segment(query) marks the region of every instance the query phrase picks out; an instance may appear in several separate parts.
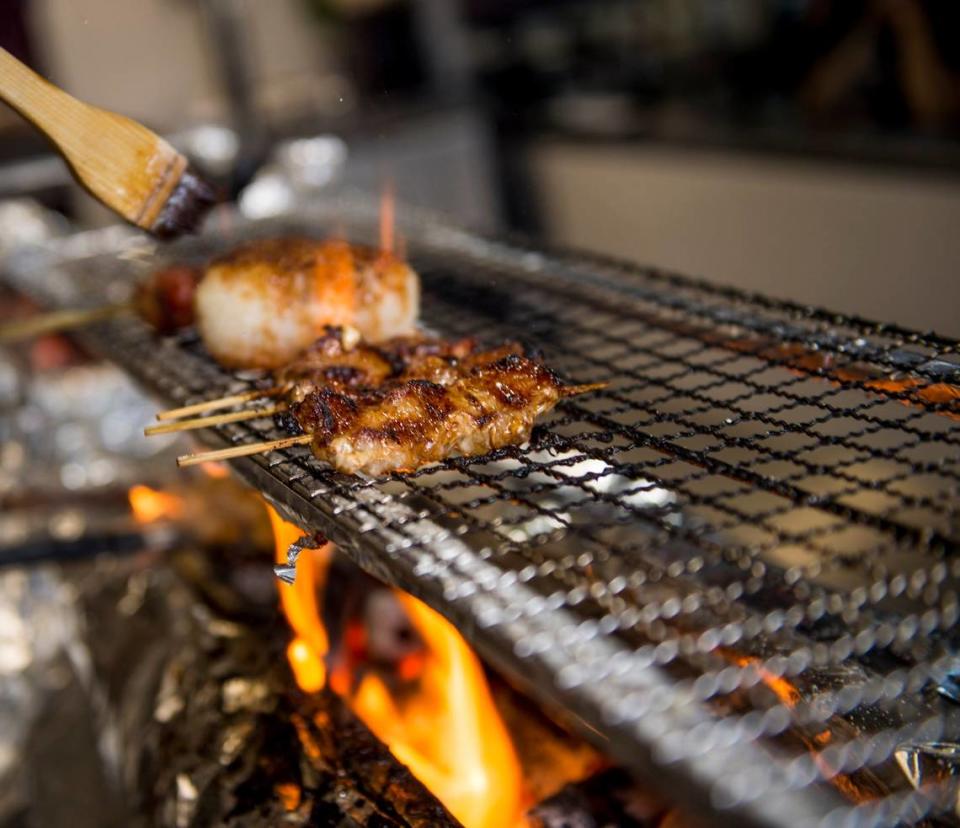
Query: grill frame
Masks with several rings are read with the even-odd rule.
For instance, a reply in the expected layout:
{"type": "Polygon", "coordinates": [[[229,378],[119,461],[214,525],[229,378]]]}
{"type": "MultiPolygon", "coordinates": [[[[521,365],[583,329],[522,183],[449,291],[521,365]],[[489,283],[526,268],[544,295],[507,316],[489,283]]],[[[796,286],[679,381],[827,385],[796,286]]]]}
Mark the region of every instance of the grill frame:
{"type": "MultiPolygon", "coordinates": [[[[684,800],[736,824],[813,824],[851,812],[828,784],[795,785],[811,764],[785,756],[775,736],[759,742],[742,736],[757,724],[749,709],[718,716],[715,703],[737,693],[704,693],[730,679],[732,664],[718,669],[716,651],[726,641],[705,641],[702,633],[761,627],[749,636],[752,662],[737,666],[738,681],[776,686],[757,669],[795,671],[800,701],[787,715],[796,728],[825,728],[833,738],[855,744],[904,726],[899,741],[958,737],[957,711],[947,702],[918,691],[955,669],[950,635],[949,606],[942,606],[931,630],[923,590],[936,583],[941,605],[959,577],[957,498],[905,497],[903,503],[946,510],[948,520],[934,529],[797,487],[809,475],[761,473],[747,461],[716,460],[708,442],[725,424],[708,422],[714,407],[736,411],[733,435],[720,440],[720,451],[756,451],[758,437],[735,433],[767,386],[755,379],[773,370],[782,407],[758,405],[754,419],[766,428],[763,439],[807,438],[851,413],[895,404],[858,433],[825,441],[830,449],[853,450],[857,439],[895,430],[907,434],[928,416],[950,421],[942,444],[957,446],[956,400],[930,403],[921,392],[949,380],[960,384],[960,348],[955,341],[756,296],[591,255],[543,252],[522,241],[477,236],[408,210],[400,226],[427,287],[424,320],[445,333],[470,333],[470,318],[502,311],[501,333],[515,333],[518,319],[571,379],[584,382],[609,379],[595,370],[616,368],[612,388],[586,401],[565,401],[530,450],[506,449],[484,463],[451,461],[445,470],[390,477],[380,485],[325,471],[303,448],[234,461],[233,468],[306,529],[323,531],[367,571],[422,598],[452,619],[488,661],[545,703],[560,707],[614,758],[640,773],[667,779],[684,800]],[[696,508],[724,505],[724,492],[692,496],[686,486],[735,482],[724,515],[750,529],[741,501],[761,495],[776,504],[753,514],[757,526],[804,509],[879,535],[893,558],[922,556],[924,577],[917,590],[911,576],[894,606],[872,617],[872,583],[850,579],[846,562],[812,578],[777,569],[759,554],[776,552],[692,520],[696,508]],[[852,613],[854,621],[831,638],[824,664],[805,667],[782,654],[824,654],[781,602],[760,614],[751,598],[795,594],[806,583],[823,590],[830,618],[852,613]],[[933,658],[889,669],[866,658],[842,658],[845,635],[851,652],[890,649],[856,637],[888,625],[908,652],[928,632],[933,658]],[[627,536],[605,546],[624,558],[604,561],[596,528],[557,516],[595,507],[630,517],[627,536]],[[501,518],[491,546],[477,540],[491,534],[468,513],[493,507],[507,513],[519,499],[519,513],[547,520],[546,530],[501,518]],[[629,640],[600,626],[626,589],[631,593],[629,640]],[[633,365],[613,361],[627,335],[596,325],[597,317],[628,320],[641,334],[620,358],[641,360],[633,365]],[[602,568],[629,565],[645,579],[618,591],[602,568]],[[478,484],[492,494],[453,504],[459,519],[440,513],[457,491],[478,484]],[[879,728],[850,723],[863,705],[894,717],[879,728]],[[867,384],[884,382],[892,369],[918,384],[892,393],[867,384]],[[809,423],[777,417],[813,400],[821,411],[809,423]],[[720,381],[725,366],[747,365],[716,385],[690,384],[699,373],[720,381]],[[857,393],[856,404],[821,406],[821,397],[857,393]],[[788,390],[793,382],[819,384],[819,397],[788,390]],[[581,500],[550,505],[549,497],[568,488],[581,500]],[[745,390],[723,400],[709,394],[736,382],[745,390]],[[572,353],[569,344],[592,336],[597,347],[572,353]],[[647,421],[622,423],[616,417],[643,411],[647,421]],[[675,463],[684,473],[673,482],[662,473],[675,463]],[[699,752],[692,733],[718,746],[699,752]],[[559,605],[543,584],[565,588],[559,605]],[[590,308],[592,324],[576,321],[581,308],[590,308]],[[737,567],[749,575],[740,582],[728,580],[737,567]],[[592,670],[608,670],[603,682],[591,681],[592,670]],[[670,411],[683,398],[699,404],[670,411]],[[634,397],[660,387],[662,396],[634,397]],[[610,462],[636,452],[632,463],[610,462]],[[681,661],[689,676],[671,672],[681,661]],[[640,714],[624,717],[630,702],[640,714]]],[[[11,282],[48,303],[63,306],[115,297],[123,281],[156,263],[153,248],[125,231],[111,230],[16,255],[8,264],[11,282]]],[[[91,347],[118,362],[166,403],[183,404],[246,384],[213,366],[187,336],[160,345],[141,322],[130,319],[103,323],[80,335],[91,347]]],[[[317,204],[309,213],[237,226],[243,236],[346,225],[351,238],[375,239],[376,205],[360,197],[317,204]]],[[[891,796],[855,811],[860,824],[882,824],[945,804],[902,787],[891,796]]],[[[237,424],[201,433],[203,441],[215,446],[250,440],[257,424],[237,424]]],[[[232,239],[202,238],[172,247],[164,258],[202,258],[232,239]]],[[[775,539],[817,544],[832,535],[829,522],[804,533],[784,528],[775,539]]],[[[809,445],[759,453],[771,462],[794,464],[809,445]]],[[[906,474],[869,485],[856,476],[845,483],[869,494],[914,477],[906,474]]],[[[759,729],[775,729],[784,706],[763,700],[759,729]]],[[[950,472],[957,479],[955,463],[917,462],[912,474],[950,472]]],[[[897,460],[907,443],[870,449],[869,460],[897,460]]],[[[911,435],[915,448],[934,441],[922,431],[911,435]]],[[[888,766],[875,783],[897,781],[888,766]]],[[[880,554],[870,576],[889,564],[880,554]]],[[[868,772],[851,760],[852,774],[868,772]]]]}

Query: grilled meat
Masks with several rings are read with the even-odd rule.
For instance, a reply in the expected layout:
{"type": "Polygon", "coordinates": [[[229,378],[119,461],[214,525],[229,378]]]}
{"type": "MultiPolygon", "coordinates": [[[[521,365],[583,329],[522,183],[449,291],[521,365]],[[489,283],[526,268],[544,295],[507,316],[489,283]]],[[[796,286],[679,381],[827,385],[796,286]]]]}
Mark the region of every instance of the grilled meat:
{"type": "Polygon", "coordinates": [[[171,333],[193,323],[194,315],[193,305],[201,274],[198,269],[187,265],[174,265],[155,272],[137,287],[133,300],[134,308],[141,317],[161,333],[171,333]]]}
{"type": "Polygon", "coordinates": [[[480,351],[476,340],[469,338],[447,340],[418,334],[393,338],[377,345],[360,341],[354,331],[337,326],[329,326],[324,334],[293,361],[275,374],[278,384],[290,387],[289,399],[298,401],[315,388],[325,387],[340,390],[370,390],[382,386],[385,382],[400,379],[425,379],[444,385],[456,379],[463,367],[477,364],[481,360],[491,361],[508,353],[520,353],[520,346],[512,342],[493,351],[480,351]]]}
{"type": "Polygon", "coordinates": [[[492,349],[481,349],[473,339],[444,340],[418,335],[395,338],[379,345],[364,344],[353,329],[332,327],[293,363],[275,374],[277,385],[265,391],[233,395],[164,412],[160,420],[200,413],[260,398],[286,396],[286,402],[270,411],[259,407],[236,413],[200,417],[148,428],[149,433],[196,428],[275,415],[278,425],[288,428],[295,436],[178,457],[180,466],[238,457],[309,443],[316,455],[343,472],[378,474],[390,471],[411,470],[457,455],[474,456],[528,440],[536,417],[550,410],[563,398],[599,389],[606,383],[565,387],[553,372],[537,359],[522,355],[521,345],[512,341],[492,349]]]}
{"type": "Polygon", "coordinates": [[[499,350],[492,352],[478,352],[447,366],[456,370],[443,383],[421,378],[396,379],[372,389],[315,388],[290,410],[301,430],[313,436],[311,445],[315,455],[346,473],[364,472],[373,475],[398,470],[412,470],[457,454],[471,456],[528,440],[535,418],[549,410],[563,397],[586,389],[564,387],[551,370],[535,360],[499,350]]]}
{"type": "Polygon", "coordinates": [[[419,280],[409,266],[386,253],[335,241],[322,241],[294,237],[253,241],[210,263],[196,292],[195,306],[196,324],[208,351],[220,362],[229,367],[279,368],[308,346],[329,325],[352,325],[368,340],[376,342],[412,332],[419,312],[419,280]]]}

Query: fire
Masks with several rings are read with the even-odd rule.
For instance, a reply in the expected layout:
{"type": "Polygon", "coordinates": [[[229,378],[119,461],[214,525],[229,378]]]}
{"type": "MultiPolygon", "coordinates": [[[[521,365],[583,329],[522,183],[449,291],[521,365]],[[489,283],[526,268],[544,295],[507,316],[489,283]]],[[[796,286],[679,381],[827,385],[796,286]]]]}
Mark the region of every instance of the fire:
{"type": "Polygon", "coordinates": [[[364,678],[351,704],[358,715],[404,764],[423,782],[467,828],[489,828],[517,824],[520,819],[521,770],[511,739],[497,711],[479,661],[453,626],[436,612],[407,594],[396,594],[427,648],[420,676],[420,692],[399,700],[393,698],[383,681],[372,672],[364,678]]]}
{"type": "MultiPolygon", "coordinates": [[[[369,671],[354,690],[350,676],[336,673],[330,677],[331,688],[343,696],[353,711],[410,771],[468,828],[498,828],[522,824],[522,772],[511,738],[496,708],[482,666],[455,628],[444,618],[410,595],[395,593],[424,645],[424,653],[402,658],[397,672],[400,679],[414,686],[411,692],[396,692],[377,674],[369,671]]],[[[329,544],[321,550],[305,550],[298,561],[296,583],[280,585],[282,606],[295,635],[286,652],[299,686],[310,693],[321,689],[327,680],[324,658],[329,652],[329,641],[320,616],[317,597],[332,551],[329,544]]],[[[287,547],[302,536],[302,530],[286,522],[272,509],[268,508],[276,537],[277,562],[285,563],[287,547]]]]}
{"type": "Polygon", "coordinates": [[[384,183],[380,203],[380,246],[381,252],[390,255],[394,253],[395,215],[395,199],[393,181],[389,179],[384,183]]]}
{"type": "MultiPolygon", "coordinates": [[[[871,798],[870,794],[846,774],[839,771],[828,763],[819,750],[831,744],[833,734],[827,729],[813,735],[812,744],[804,738],[811,751],[813,759],[826,779],[853,802],[865,802],[871,798]]],[[[740,667],[752,666],[757,670],[761,681],[784,704],[793,710],[801,701],[802,696],[798,689],[787,679],[771,672],[762,666],[760,659],[730,652],[726,652],[729,658],[740,667]]]]}
{"type": "MultiPolygon", "coordinates": [[[[328,543],[323,549],[305,550],[298,562],[295,584],[280,584],[279,589],[284,613],[295,634],[287,650],[287,655],[300,687],[307,692],[317,692],[326,684],[326,667],[323,659],[329,651],[329,643],[325,628],[321,620],[316,596],[323,583],[327,564],[333,548],[328,543]]],[[[274,532],[277,563],[285,564],[287,549],[304,534],[301,529],[283,520],[273,508],[267,507],[274,532]]]]}
{"type": "Polygon", "coordinates": [[[151,523],[162,519],[174,520],[183,516],[184,510],[184,501],[179,496],[159,491],[144,485],[135,485],[128,491],[128,497],[135,519],[140,523],[144,524],[151,523]]]}
{"type": "Polygon", "coordinates": [[[291,783],[282,783],[274,786],[276,792],[284,806],[286,811],[295,811],[300,804],[302,796],[302,792],[299,786],[291,783]]]}
{"type": "Polygon", "coordinates": [[[791,709],[796,707],[802,699],[801,695],[797,688],[787,679],[777,675],[764,667],[760,659],[736,653],[720,650],[727,653],[728,657],[740,667],[753,666],[757,672],[762,683],[775,694],[778,699],[791,709]]]}
{"type": "Polygon", "coordinates": [[[315,267],[316,277],[313,281],[313,289],[318,305],[327,309],[317,333],[327,324],[339,325],[353,323],[357,304],[357,264],[353,249],[350,244],[343,240],[335,238],[326,242],[323,247],[323,255],[318,257],[315,267]]]}

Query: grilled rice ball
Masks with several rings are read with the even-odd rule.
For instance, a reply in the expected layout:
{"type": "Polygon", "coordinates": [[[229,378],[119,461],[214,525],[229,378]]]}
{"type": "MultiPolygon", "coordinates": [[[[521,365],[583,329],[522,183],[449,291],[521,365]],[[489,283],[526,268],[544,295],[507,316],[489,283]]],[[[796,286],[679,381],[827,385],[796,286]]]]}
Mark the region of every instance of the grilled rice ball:
{"type": "Polygon", "coordinates": [[[208,264],[195,296],[196,325],[208,350],[215,359],[227,367],[275,369],[286,364],[322,334],[327,325],[350,325],[371,343],[412,332],[419,314],[419,278],[407,264],[386,253],[336,240],[319,241],[301,236],[251,241],[208,264]]]}

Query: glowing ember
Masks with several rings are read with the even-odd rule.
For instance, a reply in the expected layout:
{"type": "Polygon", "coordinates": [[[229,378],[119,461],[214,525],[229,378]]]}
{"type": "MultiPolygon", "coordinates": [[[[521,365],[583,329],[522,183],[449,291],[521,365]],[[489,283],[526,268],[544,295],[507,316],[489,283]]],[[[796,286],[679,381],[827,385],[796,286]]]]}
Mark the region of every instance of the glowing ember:
{"type": "MultiPolygon", "coordinates": [[[[389,749],[468,828],[498,828],[523,824],[521,802],[522,772],[511,739],[493,701],[482,666],[455,628],[438,614],[409,595],[395,593],[424,646],[424,652],[407,656],[398,663],[397,676],[413,689],[395,692],[374,672],[367,673],[353,693],[351,676],[338,669],[330,678],[331,686],[389,749]]],[[[286,651],[296,679],[302,689],[311,693],[323,688],[326,678],[325,658],[330,648],[320,616],[317,593],[325,577],[331,551],[329,545],[320,550],[304,550],[298,561],[296,583],[279,585],[283,609],[296,636],[286,651]]],[[[277,562],[285,563],[288,546],[304,534],[268,507],[276,538],[277,562]]]]}
{"type": "MultiPolygon", "coordinates": [[[[799,734],[810,750],[814,761],[825,778],[853,802],[864,802],[872,798],[870,793],[857,784],[850,776],[837,770],[825,758],[819,751],[831,743],[833,737],[828,729],[815,734],[809,739],[799,734]]],[[[742,667],[753,666],[758,672],[761,682],[776,695],[781,702],[792,710],[803,700],[799,690],[787,679],[777,675],[764,668],[759,659],[726,651],[726,655],[735,663],[742,667]]]]}
{"type": "Polygon", "coordinates": [[[275,791],[280,798],[286,811],[293,811],[299,806],[302,795],[301,789],[298,785],[291,783],[283,783],[275,785],[275,791]]]}
{"type": "Polygon", "coordinates": [[[720,651],[727,654],[730,659],[740,667],[752,666],[757,672],[762,683],[776,695],[779,700],[792,709],[798,705],[802,698],[796,687],[788,680],[771,672],[764,667],[760,659],[728,651],[720,651]]]}
{"type": "Polygon", "coordinates": [[[174,520],[183,516],[184,510],[184,504],[183,499],[175,495],[156,490],[144,485],[135,485],[128,491],[128,497],[133,514],[138,522],[144,524],[155,522],[159,520],[174,520]]]}

